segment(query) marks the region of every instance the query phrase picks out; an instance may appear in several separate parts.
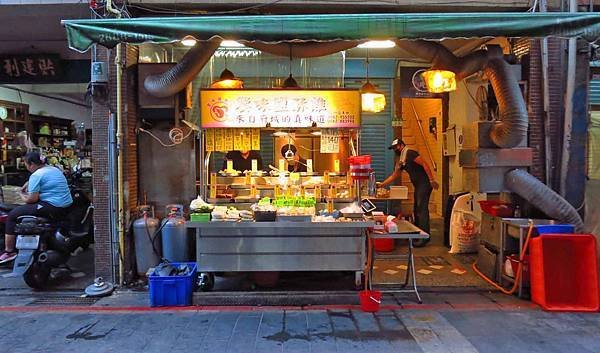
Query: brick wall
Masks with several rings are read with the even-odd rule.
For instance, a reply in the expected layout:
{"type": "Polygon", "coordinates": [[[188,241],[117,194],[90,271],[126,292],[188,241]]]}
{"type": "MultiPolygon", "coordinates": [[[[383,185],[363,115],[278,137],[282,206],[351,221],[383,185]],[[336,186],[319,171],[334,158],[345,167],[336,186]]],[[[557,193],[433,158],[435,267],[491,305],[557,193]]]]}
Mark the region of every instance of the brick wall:
{"type": "MultiPolygon", "coordinates": [[[[94,162],[94,198],[95,210],[94,214],[95,232],[95,270],[96,276],[101,276],[112,281],[118,281],[113,276],[113,265],[116,273],[118,268],[118,257],[113,257],[112,248],[118,249],[118,244],[112,244],[110,220],[111,219],[110,200],[111,194],[117,190],[109,182],[109,124],[111,111],[116,113],[116,73],[114,62],[116,51],[98,47],[96,60],[107,62],[109,75],[108,94],[108,99],[100,95],[93,98],[92,106],[92,128],[94,132],[92,155],[94,162]]],[[[123,49],[122,58],[124,69],[122,88],[123,110],[123,137],[124,161],[125,201],[126,213],[137,204],[137,147],[135,130],[137,118],[136,87],[135,65],[137,64],[138,52],[137,47],[129,46],[123,49]]],[[[132,262],[130,256],[123,256],[126,270],[131,268],[132,262]]],[[[130,243],[126,242],[125,254],[129,254],[130,243]]]]}
{"type": "Polygon", "coordinates": [[[564,98],[566,74],[564,51],[564,40],[557,38],[548,38],[548,67],[549,89],[549,128],[552,164],[552,171],[551,186],[554,190],[558,189],[560,177],[560,160],[562,153],[562,136],[564,120],[564,98]]]}
{"type": "Polygon", "coordinates": [[[531,43],[528,58],[529,63],[528,88],[529,135],[529,145],[533,150],[533,163],[530,169],[530,173],[545,183],[546,176],[545,169],[546,162],[545,157],[544,113],[542,64],[541,55],[541,40],[535,39],[530,41],[531,43]]]}
{"type": "MultiPolygon", "coordinates": [[[[112,187],[109,183],[109,162],[108,158],[109,142],[109,126],[112,98],[112,93],[107,97],[102,96],[102,91],[97,89],[98,95],[94,95],[92,102],[92,126],[93,134],[92,155],[94,166],[93,180],[94,196],[94,202],[95,270],[95,275],[104,277],[106,280],[114,281],[112,266],[113,265],[111,247],[110,210],[109,204],[112,187]]],[[[97,57],[96,60],[110,63],[110,55],[109,51],[99,46],[96,52],[97,57]]],[[[114,67],[109,66],[109,82],[114,83],[115,79],[114,67]]]]}

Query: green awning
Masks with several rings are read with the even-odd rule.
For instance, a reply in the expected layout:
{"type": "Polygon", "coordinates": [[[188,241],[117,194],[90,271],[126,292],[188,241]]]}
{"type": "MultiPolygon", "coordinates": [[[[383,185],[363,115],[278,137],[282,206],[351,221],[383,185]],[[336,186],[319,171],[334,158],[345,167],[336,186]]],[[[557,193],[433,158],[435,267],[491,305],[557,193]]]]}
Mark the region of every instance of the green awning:
{"type": "Polygon", "coordinates": [[[543,37],[547,36],[570,37],[581,37],[593,42],[600,37],[600,13],[530,13],[452,13],[370,14],[263,15],[257,16],[215,16],[142,18],[128,19],[70,20],[61,21],[67,30],[69,46],[77,51],[86,51],[92,44],[97,43],[107,47],[114,47],[118,42],[135,43],[166,43],[180,40],[188,34],[199,40],[206,40],[216,36],[228,39],[271,42],[294,40],[313,41],[382,39],[426,39],[503,37],[543,37]]]}

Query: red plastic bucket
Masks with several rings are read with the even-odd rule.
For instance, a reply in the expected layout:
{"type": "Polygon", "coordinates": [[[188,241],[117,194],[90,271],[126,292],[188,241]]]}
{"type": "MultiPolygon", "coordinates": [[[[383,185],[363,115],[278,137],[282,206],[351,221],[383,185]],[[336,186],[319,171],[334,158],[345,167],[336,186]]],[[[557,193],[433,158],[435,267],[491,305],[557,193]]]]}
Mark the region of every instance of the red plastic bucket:
{"type": "Polygon", "coordinates": [[[378,312],[381,301],[381,292],[379,291],[367,290],[363,290],[359,292],[359,298],[361,310],[365,312],[378,312]]]}
{"type": "Polygon", "coordinates": [[[374,239],[374,247],[376,251],[381,252],[390,252],[394,250],[395,246],[394,239],[374,239]]]}

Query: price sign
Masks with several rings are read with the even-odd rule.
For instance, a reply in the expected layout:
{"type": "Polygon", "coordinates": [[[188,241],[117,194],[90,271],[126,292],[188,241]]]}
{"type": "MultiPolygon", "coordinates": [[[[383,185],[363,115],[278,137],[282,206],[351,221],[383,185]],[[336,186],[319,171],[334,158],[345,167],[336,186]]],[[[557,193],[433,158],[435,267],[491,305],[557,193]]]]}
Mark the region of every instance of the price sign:
{"type": "Polygon", "coordinates": [[[339,153],[340,133],[338,129],[321,129],[320,148],[320,153],[339,153]]]}
{"type": "Polygon", "coordinates": [[[225,129],[215,129],[214,132],[214,146],[215,150],[220,152],[224,151],[228,151],[225,148],[225,129]]]}
{"type": "Polygon", "coordinates": [[[234,141],[233,145],[233,149],[239,151],[244,150],[243,145],[243,129],[237,129],[233,130],[232,128],[233,133],[233,137],[234,141]]]}
{"type": "Polygon", "coordinates": [[[229,151],[234,150],[234,130],[232,129],[225,129],[224,132],[224,151],[229,151]]]}
{"type": "Polygon", "coordinates": [[[261,129],[251,129],[251,145],[252,143],[251,149],[254,150],[260,150],[261,139],[260,130],[261,129]]]}
{"type": "Polygon", "coordinates": [[[240,150],[251,150],[252,148],[252,136],[251,129],[241,129],[243,130],[242,134],[242,149],[240,150]]]}
{"type": "Polygon", "coordinates": [[[206,152],[210,152],[215,151],[215,130],[213,129],[209,129],[205,130],[205,150],[206,152]]]}

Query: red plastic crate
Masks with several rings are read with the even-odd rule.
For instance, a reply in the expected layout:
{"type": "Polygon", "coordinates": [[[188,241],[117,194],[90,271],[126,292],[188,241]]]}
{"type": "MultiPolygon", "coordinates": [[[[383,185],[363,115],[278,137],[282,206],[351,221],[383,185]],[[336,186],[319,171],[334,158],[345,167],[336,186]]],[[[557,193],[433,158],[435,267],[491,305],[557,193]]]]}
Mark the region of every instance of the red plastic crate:
{"type": "Polygon", "coordinates": [[[531,239],[530,252],[531,295],[533,301],[541,306],[544,310],[555,311],[599,311],[599,299],[596,245],[596,238],[590,234],[543,234],[545,235],[531,239]]]}

